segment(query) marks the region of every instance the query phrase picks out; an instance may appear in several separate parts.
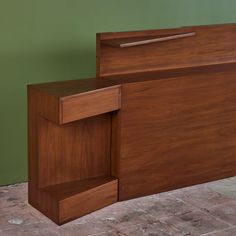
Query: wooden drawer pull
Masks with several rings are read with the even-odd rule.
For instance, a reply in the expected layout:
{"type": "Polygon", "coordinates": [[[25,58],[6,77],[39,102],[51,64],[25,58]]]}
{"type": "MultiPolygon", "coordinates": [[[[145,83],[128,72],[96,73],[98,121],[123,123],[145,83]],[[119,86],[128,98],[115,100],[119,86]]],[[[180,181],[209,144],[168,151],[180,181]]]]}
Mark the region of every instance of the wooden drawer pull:
{"type": "Polygon", "coordinates": [[[137,46],[142,45],[154,43],[159,42],[168,41],[181,38],[191,37],[196,35],[196,32],[192,32],[188,33],[180,34],[169,36],[158,38],[151,39],[139,41],[125,43],[121,43],[119,46],[122,48],[137,46]]]}

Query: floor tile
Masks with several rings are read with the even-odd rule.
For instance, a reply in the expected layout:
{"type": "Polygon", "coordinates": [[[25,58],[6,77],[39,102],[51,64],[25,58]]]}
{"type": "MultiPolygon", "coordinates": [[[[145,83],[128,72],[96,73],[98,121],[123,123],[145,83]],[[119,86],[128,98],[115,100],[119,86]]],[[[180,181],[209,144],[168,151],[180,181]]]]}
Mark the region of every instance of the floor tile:
{"type": "Polygon", "coordinates": [[[183,234],[183,232],[174,227],[172,224],[169,224],[165,222],[156,221],[155,223],[149,224],[142,224],[134,226],[127,228],[122,229],[118,232],[122,234],[120,235],[125,235],[130,236],[128,235],[143,236],[152,236],[156,235],[161,236],[182,236],[183,234]]]}
{"type": "Polygon", "coordinates": [[[236,178],[230,178],[223,181],[219,181],[213,182],[209,184],[209,188],[214,191],[219,193],[223,195],[236,200],[236,178]]]}
{"type": "Polygon", "coordinates": [[[170,195],[171,194],[167,194],[165,195],[161,195],[161,198],[157,195],[153,195],[152,197],[146,198],[147,197],[141,198],[136,200],[135,204],[141,209],[154,217],[159,218],[176,215],[180,214],[184,214],[189,212],[195,210],[195,207],[189,204],[184,203],[182,200],[170,195]]]}
{"type": "Polygon", "coordinates": [[[236,202],[234,203],[222,204],[205,210],[212,215],[230,224],[230,225],[235,226],[236,224],[236,202]]]}
{"type": "Polygon", "coordinates": [[[236,236],[236,177],[182,189],[117,203],[75,220],[62,226],[58,226],[42,214],[27,203],[27,183],[3,187],[0,188],[0,236],[69,236],[73,235],[86,236],[152,236],[187,236],[196,235],[209,236],[213,235],[218,236],[236,236]]]}
{"type": "Polygon", "coordinates": [[[236,228],[231,228],[223,230],[217,232],[213,232],[208,234],[204,234],[201,236],[235,236],[236,234],[236,228]]]}
{"type": "Polygon", "coordinates": [[[209,188],[207,184],[205,185],[199,185],[174,191],[173,190],[172,195],[185,202],[199,209],[203,208],[208,208],[219,205],[220,204],[230,203],[234,202],[234,200],[220,193],[216,192],[209,188]]]}
{"type": "Polygon", "coordinates": [[[229,225],[217,219],[212,216],[200,211],[194,211],[196,212],[192,212],[176,216],[171,217],[164,219],[162,219],[162,221],[168,223],[168,224],[173,226],[179,230],[185,234],[183,235],[194,235],[199,236],[199,235],[208,233],[214,231],[229,228],[229,225]]]}

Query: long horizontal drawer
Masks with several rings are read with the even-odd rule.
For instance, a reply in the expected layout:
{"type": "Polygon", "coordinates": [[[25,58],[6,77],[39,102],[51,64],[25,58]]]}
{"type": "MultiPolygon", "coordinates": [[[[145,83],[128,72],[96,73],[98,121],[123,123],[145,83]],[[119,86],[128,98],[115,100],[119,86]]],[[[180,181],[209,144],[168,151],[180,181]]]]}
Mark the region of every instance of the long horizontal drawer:
{"type": "Polygon", "coordinates": [[[120,108],[120,86],[114,86],[105,88],[84,93],[67,97],[60,98],[60,124],[63,124],[89,117],[109,112],[117,110],[120,108]]]}

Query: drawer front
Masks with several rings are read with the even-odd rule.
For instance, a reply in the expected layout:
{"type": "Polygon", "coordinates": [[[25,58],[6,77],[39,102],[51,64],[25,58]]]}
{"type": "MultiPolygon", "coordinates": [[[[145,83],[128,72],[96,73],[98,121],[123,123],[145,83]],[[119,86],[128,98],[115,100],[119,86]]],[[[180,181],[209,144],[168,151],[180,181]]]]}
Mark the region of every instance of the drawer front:
{"type": "Polygon", "coordinates": [[[120,109],[120,86],[110,87],[105,89],[97,90],[75,96],[67,97],[62,99],[61,102],[60,123],[63,124],[74,121],[105,113],[113,111],[120,109]]]}

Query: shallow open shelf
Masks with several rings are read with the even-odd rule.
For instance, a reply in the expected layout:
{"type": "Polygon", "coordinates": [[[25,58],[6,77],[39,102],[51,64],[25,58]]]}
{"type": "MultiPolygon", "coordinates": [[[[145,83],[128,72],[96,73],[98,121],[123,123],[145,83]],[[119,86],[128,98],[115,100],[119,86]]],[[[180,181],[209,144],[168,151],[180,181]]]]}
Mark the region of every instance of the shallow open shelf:
{"type": "Polygon", "coordinates": [[[57,211],[56,215],[58,216],[54,220],[57,224],[62,224],[76,218],[84,215],[90,212],[111,204],[117,201],[118,196],[117,195],[118,182],[117,179],[111,176],[103,176],[101,177],[84,180],[69,182],[46,187],[41,189],[51,200],[56,206],[57,211]]]}
{"type": "Polygon", "coordinates": [[[117,179],[111,176],[101,176],[103,177],[99,177],[90,179],[75,181],[72,182],[59,184],[42,188],[43,191],[47,192],[50,196],[54,198],[54,199],[61,200],[68,198],[77,194],[83,193],[104,185],[108,184],[116,180],[117,179]]]}

